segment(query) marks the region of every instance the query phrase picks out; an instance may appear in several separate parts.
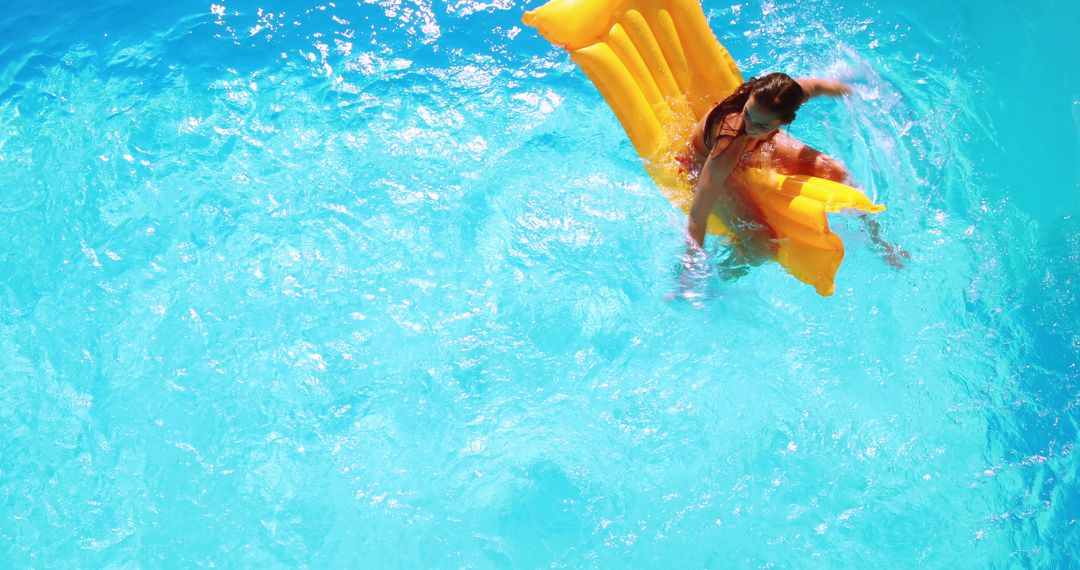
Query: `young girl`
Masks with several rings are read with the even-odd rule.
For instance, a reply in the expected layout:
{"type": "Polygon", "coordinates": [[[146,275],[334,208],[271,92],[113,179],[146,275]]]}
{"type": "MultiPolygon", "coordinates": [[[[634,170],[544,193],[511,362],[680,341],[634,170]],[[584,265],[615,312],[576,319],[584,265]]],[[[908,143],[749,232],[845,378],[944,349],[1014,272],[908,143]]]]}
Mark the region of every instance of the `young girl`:
{"type": "MultiPolygon", "coordinates": [[[[770,168],[788,175],[804,174],[841,182],[848,178],[848,173],[837,161],[779,131],[780,127],[793,121],[800,106],[811,98],[823,95],[835,97],[851,93],[851,88],[836,80],[810,78],[794,79],[783,73],[774,73],[746,82],[699,121],[692,132],[686,155],[681,158],[696,188],[688,220],[688,232],[693,246],[702,247],[709,214],[715,212],[736,237],[732,260],[744,265],[757,265],[775,255],[775,236],[765,223],[761,214],[750,199],[747,191],[732,174],[749,167],[770,168]]],[[[880,240],[876,223],[864,216],[872,240],[885,249],[887,262],[902,268],[900,259],[905,253],[880,240]]]]}

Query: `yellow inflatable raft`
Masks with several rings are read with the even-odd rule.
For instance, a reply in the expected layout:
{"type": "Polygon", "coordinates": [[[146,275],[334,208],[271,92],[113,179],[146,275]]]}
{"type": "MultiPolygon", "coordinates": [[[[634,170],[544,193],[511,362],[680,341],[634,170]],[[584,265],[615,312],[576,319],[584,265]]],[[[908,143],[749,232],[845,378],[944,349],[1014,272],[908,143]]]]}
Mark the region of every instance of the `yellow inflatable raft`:
{"type": "MultiPolygon", "coordinates": [[[[672,202],[688,212],[694,192],[675,157],[684,150],[695,122],[744,81],[733,59],[712,33],[698,0],[552,0],[540,8],[525,13],[523,20],[549,41],[568,50],[573,61],[586,73],[612,108],[644,162],[646,170],[672,202]]],[[[748,170],[750,193],[779,239],[777,261],[795,277],[815,287],[820,295],[831,295],[835,288],[833,280],[844,255],[842,240],[830,231],[825,213],[848,209],[875,213],[884,210],[853,187],[818,178],[748,170]]],[[[709,232],[730,235],[719,218],[710,216],[709,232]]]]}

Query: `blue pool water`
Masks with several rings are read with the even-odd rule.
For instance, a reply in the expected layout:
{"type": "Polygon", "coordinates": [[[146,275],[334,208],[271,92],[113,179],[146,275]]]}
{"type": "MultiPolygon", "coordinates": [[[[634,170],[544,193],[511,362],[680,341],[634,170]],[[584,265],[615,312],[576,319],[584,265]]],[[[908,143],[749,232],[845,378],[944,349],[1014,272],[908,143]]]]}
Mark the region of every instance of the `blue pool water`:
{"type": "Polygon", "coordinates": [[[664,301],[675,285],[685,219],[653,186],[608,107],[567,57],[518,21],[537,2],[392,0],[325,3],[279,0],[155,3],[8,0],[0,20],[0,409],[0,567],[705,568],[1071,567],[1080,555],[1078,431],[1080,416],[1080,169],[1077,4],[1051,0],[1034,4],[867,0],[705,4],[710,23],[748,75],[775,70],[844,78],[857,88],[854,98],[808,104],[790,131],[844,161],[859,182],[889,209],[879,216],[887,235],[912,254],[904,271],[886,266],[851,219],[832,220],[848,246],[835,297],[823,298],[770,264],[731,284],[707,279],[698,303],[664,301]]]}

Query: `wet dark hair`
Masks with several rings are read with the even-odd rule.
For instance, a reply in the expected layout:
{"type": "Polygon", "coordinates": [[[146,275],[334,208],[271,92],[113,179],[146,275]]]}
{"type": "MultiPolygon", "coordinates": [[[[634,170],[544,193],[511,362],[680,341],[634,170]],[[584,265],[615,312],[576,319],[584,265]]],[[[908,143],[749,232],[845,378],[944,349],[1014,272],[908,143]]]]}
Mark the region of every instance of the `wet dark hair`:
{"type": "MultiPolygon", "coordinates": [[[[805,92],[796,81],[786,74],[777,72],[757,78],[752,78],[741,85],[730,95],[718,104],[709,112],[705,124],[705,138],[706,146],[711,149],[717,140],[716,124],[731,114],[741,112],[750,96],[754,96],[757,103],[777,115],[783,124],[787,124],[795,120],[796,112],[805,100],[805,92]]],[[[723,136],[734,136],[734,132],[723,136]]]]}

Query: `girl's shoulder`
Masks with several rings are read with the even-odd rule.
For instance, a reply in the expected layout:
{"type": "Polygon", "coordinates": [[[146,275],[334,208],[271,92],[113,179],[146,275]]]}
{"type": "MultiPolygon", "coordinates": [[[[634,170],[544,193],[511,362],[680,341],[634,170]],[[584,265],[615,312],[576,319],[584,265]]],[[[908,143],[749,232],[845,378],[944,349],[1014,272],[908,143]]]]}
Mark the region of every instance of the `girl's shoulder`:
{"type": "Polygon", "coordinates": [[[716,129],[716,137],[734,137],[741,134],[743,123],[742,112],[733,112],[727,114],[722,117],[716,129]]]}
{"type": "Polygon", "coordinates": [[[743,127],[742,116],[740,112],[728,112],[719,105],[711,110],[704,120],[704,128],[702,132],[704,143],[704,148],[709,154],[716,156],[723,153],[731,143],[743,134],[743,127]]]}

